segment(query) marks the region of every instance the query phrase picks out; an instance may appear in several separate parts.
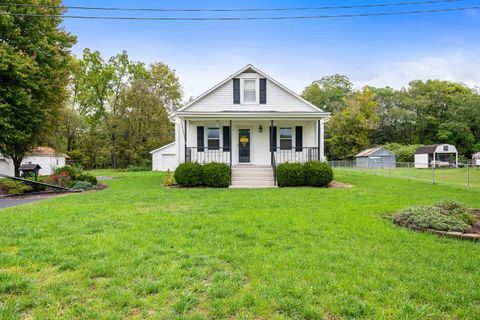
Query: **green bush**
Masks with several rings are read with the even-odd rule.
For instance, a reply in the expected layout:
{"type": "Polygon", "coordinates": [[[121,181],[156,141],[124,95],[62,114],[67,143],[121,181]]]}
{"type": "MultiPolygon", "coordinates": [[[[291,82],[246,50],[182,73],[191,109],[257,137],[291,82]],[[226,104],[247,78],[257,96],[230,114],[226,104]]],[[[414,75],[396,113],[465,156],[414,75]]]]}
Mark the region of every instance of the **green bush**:
{"type": "Polygon", "coordinates": [[[221,163],[209,163],[204,165],[203,172],[203,181],[205,185],[209,187],[220,188],[227,188],[230,183],[230,168],[227,164],[221,163]]]}
{"type": "Polygon", "coordinates": [[[404,145],[396,143],[389,143],[382,146],[384,147],[384,148],[392,152],[396,155],[396,161],[399,162],[414,162],[414,157],[416,150],[420,145],[404,145]]]}
{"type": "Polygon", "coordinates": [[[32,190],[32,187],[29,186],[20,181],[18,181],[7,179],[0,179],[0,193],[8,194],[12,195],[21,194],[28,192],[32,190]]]}
{"type": "Polygon", "coordinates": [[[277,183],[279,187],[292,186],[301,186],[305,185],[305,179],[304,166],[299,163],[282,163],[284,164],[279,164],[276,168],[277,183]]]}
{"type": "Polygon", "coordinates": [[[305,184],[309,186],[320,187],[328,187],[329,183],[333,181],[333,172],[330,166],[326,162],[314,161],[306,162],[304,166],[305,180],[305,184]]]}
{"type": "Polygon", "coordinates": [[[77,190],[90,190],[94,188],[94,186],[92,183],[85,181],[76,181],[71,188],[77,190]]]}
{"type": "Polygon", "coordinates": [[[166,175],[163,180],[163,185],[166,186],[171,186],[176,184],[175,178],[172,175],[170,171],[171,170],[168,170],[166,175]]]}
{"type": "Polygon", "coordinates": [[[78,168],[77,168],[73,166],[68,165],[55,169],[55,173],[59,175],[65,172],[66,172],[71,180],[75,180],[77,175],[81,173],[78,168]]]}
{"type": "Polygon", "coordinates": [[[409,226],[413,226],[444,231],[468,232],[476,219],[457,202],[453,201],[441,201],[429,206],[415,206],[409,207],[398,212],[394,217],[394,221],[400,225],[409,226]]]}
{"type": "Polygon", "coordinates": [[[183,163],[178,166],[175,171],[174,176],[175,179],[178,184],[183,186],[190,187],[200,186],[203,185],[203,169],[204,169],[202,165],[196,162],[190,162],[188,163],[183,163]]]}
{"type": "Polygon", "coordinates": [[[83,181],[91,183],[93,185],[97,185],[98,182],[96,177],[90,174],[89,174],[84,173],[76,175],[75,181],[83,181]]]}

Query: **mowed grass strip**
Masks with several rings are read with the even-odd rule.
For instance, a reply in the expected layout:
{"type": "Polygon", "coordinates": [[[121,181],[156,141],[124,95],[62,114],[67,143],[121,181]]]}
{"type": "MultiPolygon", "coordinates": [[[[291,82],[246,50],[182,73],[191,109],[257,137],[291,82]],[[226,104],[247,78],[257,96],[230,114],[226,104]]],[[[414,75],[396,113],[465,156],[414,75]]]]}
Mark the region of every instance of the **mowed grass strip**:
{"type": "Polygon", "coordinates": [[[441,186],[337,170],[335,179],[355,185],[349,189],[288,188],[280,189],[169,189],[161,187],[162,174],[149,172],[133,173],[100,172],[96,174],[115,175],[118,179],[104,182],[111,186],[105,191],[66,196],[0,211],[0,319],[47,318],[216,319],[349,319],[356,318],[385,319],[439,319],[480,318],[480,247],[477,243],[446,239],[402,229],[393,225],[389,219],[395,210],[414,204],[428,204],[441,199],[459,200],[471,207],[480,207],[480,193],[441,186]]]}

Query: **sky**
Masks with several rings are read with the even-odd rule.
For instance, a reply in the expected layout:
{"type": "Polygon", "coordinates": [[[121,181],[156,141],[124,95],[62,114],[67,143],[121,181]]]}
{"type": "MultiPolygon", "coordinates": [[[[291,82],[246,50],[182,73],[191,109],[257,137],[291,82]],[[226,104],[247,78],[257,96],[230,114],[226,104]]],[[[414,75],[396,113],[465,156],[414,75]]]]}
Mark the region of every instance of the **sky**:
{"type": "MultiPolygon", "coordinates": [[[[327,19],[256,21],[129,21],[64,19],[64,28],[78,37],[78,42],[73,49],[73,53],[80,57],[84,48],[96,49],[106,58],[126,50],[132,60],[148,63],[163,62],[176,71],[182,85],[185,99],[197,96],[248,64],[252,64],[286,86],[299,93],[314,80],[337,73],[347,75],[358,89],[367,84],[378,87],[389,86],[398,89],[408,85],[409,81],[417,79],[438,79],[462,82],[470,86],[480,86],[480,10],[408,15],[327,19]]],[[[92,6],[101,7],[187,9],[208,8],[272,8],[353,5],[405,2],[413,2],[417,0],[374,0],[248,1],[193,0],[189,1],[133,0],[63,0],[66,6],[92,6]]],[[[333,15],[342,14],[391,12],[480,6],[477,0],[464,0],[447,3],[414,5],[383,8],[244,13],[230,12],[199,13],[195,12],[104,12],[81,10],[71,10],[65,14],[88,15],[155,17],[199,17],[333,15]]]]}

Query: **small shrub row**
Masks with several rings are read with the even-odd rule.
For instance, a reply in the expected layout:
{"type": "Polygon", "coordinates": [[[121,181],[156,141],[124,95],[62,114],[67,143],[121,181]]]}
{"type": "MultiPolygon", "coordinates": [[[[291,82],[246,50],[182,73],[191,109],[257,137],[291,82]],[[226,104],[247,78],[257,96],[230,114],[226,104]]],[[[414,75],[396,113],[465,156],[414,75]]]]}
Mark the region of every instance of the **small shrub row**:
{"type": "Polygon", "coordinates": [[[294,186],[302,186],[327,187],[333,180],[333,172],[330,166],[326,162],[314,161],[310,161],[303,165],[298,163],[289,163],[279,164],[276,169],[277,183],[279,187],[294,186]]]}
{"type": "Polygon", "coordinates": [[[47,177],[46,182],[50,184],[58,185],[64,187],[71,187],[75,189],[83,189],[88,190],[93,188],[92,186],[90,189],[89,185],[93,186],[97,185],[98,182],[95,176],[86,173],[82,173],[81,168],[74,166],[70,166],[68,165],[63,167],[56,169],[54,173],[47,177]],[[85,186],[85,188],[80,188],[80,186],[85,186]],[[85,182],[82,184],[77,182],[85,182]],[[84,184],[86,183],[90,185],[84,184]]]}
{"type": "Polygon", "coordinates": [[[396,213],[394,220],[397,224],[409,227],[417,227],[445,231],[468,232],[475,221],[475,217],[465,209],[463,208],[461,204],[455,201],[441,201],[429,206],[418,205],[406,208],[396,213]]]}
{"type": "Polygon", "coordinates": [[[194,162],[190,163],[183,163],[179,165],[175,171],[174,176],[176,183],[182,186],[189,187],[204,186],[218,188],[225,188],[229,186],[230,178],[230,168],[228,165],[221,163],[209,163],[204,165],[194,162]]]}
{"type": "Polygon", "coordinates": [[[32,191],[32,187],[29,186],[20,181],[18,181],[7,179],[0,179],[0,194],[4,194],[15,195],[25,193],[31,191],[32,191]]]}

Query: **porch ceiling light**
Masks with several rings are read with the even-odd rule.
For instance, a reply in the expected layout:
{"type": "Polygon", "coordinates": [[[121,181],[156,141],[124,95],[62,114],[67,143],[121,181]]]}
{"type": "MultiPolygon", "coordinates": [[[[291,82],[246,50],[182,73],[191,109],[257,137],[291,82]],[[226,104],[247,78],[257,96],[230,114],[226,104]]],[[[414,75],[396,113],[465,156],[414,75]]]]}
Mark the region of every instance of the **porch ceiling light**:
{"type": "Polygon", "coordinates": [[[262,133],[263,132],[263,128],[261,124],[259,127],[259,132],[262,133]]]}

